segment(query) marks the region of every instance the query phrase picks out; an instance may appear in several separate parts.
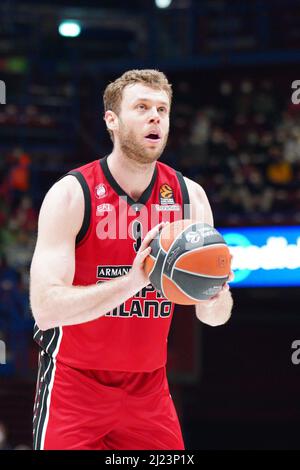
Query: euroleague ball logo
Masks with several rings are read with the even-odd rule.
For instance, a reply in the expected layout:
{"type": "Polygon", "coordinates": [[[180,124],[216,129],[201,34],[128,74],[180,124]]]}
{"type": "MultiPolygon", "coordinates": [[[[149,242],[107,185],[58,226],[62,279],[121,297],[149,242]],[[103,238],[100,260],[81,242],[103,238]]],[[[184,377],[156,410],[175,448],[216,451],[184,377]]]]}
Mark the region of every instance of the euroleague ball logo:
{"type": "Polygon", "coordinates": [[[185,237],[187,241],[187,242],[192,244],[199,243],[201,241],[202,237],[201,233],[198,231],[190,231],[186,233],[185,237]]]}
{"type": "Polygon", "coordinates": [[[173,190],[170,185],[165,183],[166,184],[161,185],[160,188],[160,204],[163,205],[174,204],[173,190]]]}
{"type": "Polygon", "coordinates": [[[163,198],[169,198],[173,196],[173,192],[171,187],[167,184],[163,184],[160,188],[160,193],[163,198]]]}

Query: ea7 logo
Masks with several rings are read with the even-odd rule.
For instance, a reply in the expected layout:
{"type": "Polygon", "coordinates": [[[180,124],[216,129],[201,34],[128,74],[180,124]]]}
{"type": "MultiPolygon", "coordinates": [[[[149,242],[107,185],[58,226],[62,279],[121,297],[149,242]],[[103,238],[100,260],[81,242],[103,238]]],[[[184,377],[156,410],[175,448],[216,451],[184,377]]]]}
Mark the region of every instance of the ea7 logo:
{"type": "Polygon", "coordinates": [[[0,104],[6,104],[6,86],[4,81],[0,80],[0,104]]]}

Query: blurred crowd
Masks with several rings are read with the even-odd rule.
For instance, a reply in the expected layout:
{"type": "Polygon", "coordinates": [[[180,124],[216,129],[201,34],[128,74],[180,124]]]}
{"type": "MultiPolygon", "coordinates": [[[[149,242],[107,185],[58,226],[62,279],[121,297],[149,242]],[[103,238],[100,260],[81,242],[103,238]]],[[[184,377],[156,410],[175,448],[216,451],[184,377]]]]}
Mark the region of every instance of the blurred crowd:
{"type": "Polygon", "coordinates": [[[0,338],[7,346],[6,367],[1,369],[1,373],[15,373],[17,368],[21,375],[26,373],[28,366],[26,331],[30,332],[32,327],[32,318],[30,313],[28,296],[29,280],[29,268],[36,238],[37,222],[37,210],[33,207],[31,195],[30,177],[31,157],[20,148],[15,148],[12,152],[7,153],[0,161],[0,276],[0,338]]]}
{"type": "Polygon", "coordinates": [[[294,105],[291,101],[291,93],[289,88],[283,90],[276,88],[271,78],[254,81],[244,79],[237,83],[227,80],[221,81],[217,90],[209,95],[209,102],[206,106],[193,97],[196,87],[188,82],[182,81],[178,88],[179,92],[174,104],[174,128],[172,150],[178,152],[180,169],[187,175],[199,182],[206,190],[218,225],[295,224],[300,223],[300,105],[294,105]]]}

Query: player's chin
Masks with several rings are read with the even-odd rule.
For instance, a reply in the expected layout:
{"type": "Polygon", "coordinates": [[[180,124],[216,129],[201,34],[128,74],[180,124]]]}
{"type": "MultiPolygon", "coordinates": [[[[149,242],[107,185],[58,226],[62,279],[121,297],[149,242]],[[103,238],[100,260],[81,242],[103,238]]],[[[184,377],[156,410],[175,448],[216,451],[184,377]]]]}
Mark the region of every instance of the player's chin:
{"type": "Polygon", "coordinates": [[[161,148],[159,151],[156,147],[156,149],[147,148],[146,150],[145,148],[145,154],[150,161],[154,161],[158,159],[162,153],[162,152],[161,148]]]}
{"type": "Polygon", "coordinates": [[[145,151],[147,151],[151,153],[157,153],[161,152],[162,146],[163,145],[156,145],[148,144],[147,146],[147,143],[144,147],[145,151]]]}
{"type": "Polygon", "coordinates": [[[162,143],[158,146],[151,146],[147,148],[151,154],[155,154],[158,158],[163,152],[165,147],[165,143],[161,142],[162,143]]]}

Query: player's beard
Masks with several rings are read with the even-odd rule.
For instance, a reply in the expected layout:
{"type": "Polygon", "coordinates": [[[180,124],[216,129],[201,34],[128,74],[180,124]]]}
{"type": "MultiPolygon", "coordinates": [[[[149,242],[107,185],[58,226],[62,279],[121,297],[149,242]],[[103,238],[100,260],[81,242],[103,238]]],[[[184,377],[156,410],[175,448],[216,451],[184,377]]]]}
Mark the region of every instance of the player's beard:
{"type": "Polygon", "coordinates": [[[168,134],[164,137],[163,143],[155,148],[148,148],[140,142],[139,142],[138,138],[133,130],[127,131],[122,123],[120,123],[119,134],[119,139],[120,147],[122,151],[129,159],[142,163],[151,163],[159,159],[164,150],[167,142],[168,134]]]}

